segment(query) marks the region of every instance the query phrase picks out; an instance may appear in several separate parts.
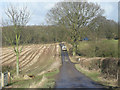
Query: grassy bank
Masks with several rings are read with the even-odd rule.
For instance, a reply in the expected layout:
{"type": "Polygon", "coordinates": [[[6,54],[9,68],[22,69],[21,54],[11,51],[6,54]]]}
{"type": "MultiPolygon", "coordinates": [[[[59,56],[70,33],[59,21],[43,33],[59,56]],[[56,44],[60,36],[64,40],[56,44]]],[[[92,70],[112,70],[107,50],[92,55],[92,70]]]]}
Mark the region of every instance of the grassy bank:
{"type": "Polygon", "coordinates": [[[85,75],[89,77],[93,80],[99,82],[97,81],[102,81],[99,79],[100,73],[96,71],[90,71],[81,67],[80,66],[79,64],[75,64],[76,69],[81,72],[85,74],[85,75]]]}
{"type": "Polygon", "coordinates": [[[24,80],[24,79],[20,77],[15,79],[15,80],[10,83],[9,86],[16,88],[53,88],[55,84],[55,80],[56,74],[60,73],[59,72],[59,69],[56,69],[56,70],[49,72],[46,73],[42,75],[38,76],[34,77],[36,78],[30,79],[24,80]]]}
{"type": "Polygon", "coordinates": [[[81,72],[87,76],[88,77],[92,79],[92,80],[97,82],[106,86],[117,86],[117,84],[116,81],[117,83],[116,79],[107,79],[103,78],[103,76],[99,71],[93,70],[89,70],[80,66],[80,64],[76,64],[75,66],[77,70],[81,72]]]}

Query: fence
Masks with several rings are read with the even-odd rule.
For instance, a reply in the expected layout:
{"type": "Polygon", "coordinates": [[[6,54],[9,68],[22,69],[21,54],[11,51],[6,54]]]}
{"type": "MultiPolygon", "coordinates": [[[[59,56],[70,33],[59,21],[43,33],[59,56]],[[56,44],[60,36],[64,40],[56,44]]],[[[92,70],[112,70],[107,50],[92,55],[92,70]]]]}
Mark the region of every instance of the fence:
{"type": "Polygon", "coordinates": [[[1,84],[1,88],[8,85],[10,82],[10,72],[7,71],[7,72],[2,73],[1,71],[1,78],[0,82],[1,84]]]}

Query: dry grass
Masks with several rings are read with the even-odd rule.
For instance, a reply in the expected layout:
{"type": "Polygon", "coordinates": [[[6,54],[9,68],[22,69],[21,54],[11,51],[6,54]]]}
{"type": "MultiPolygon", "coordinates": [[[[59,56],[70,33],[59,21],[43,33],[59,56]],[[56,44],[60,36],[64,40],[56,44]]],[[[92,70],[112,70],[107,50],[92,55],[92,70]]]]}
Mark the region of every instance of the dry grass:
{"type": "Polygon", "coordinates": [[[39,83],[34,83],[36,82],[32,83],[32,86],[31,84],[29,88],[36,88],[40,87],[41,89],[42,85],[43,87],[46,81],[47,83],[47,79],[44,75],[39,83]]]}

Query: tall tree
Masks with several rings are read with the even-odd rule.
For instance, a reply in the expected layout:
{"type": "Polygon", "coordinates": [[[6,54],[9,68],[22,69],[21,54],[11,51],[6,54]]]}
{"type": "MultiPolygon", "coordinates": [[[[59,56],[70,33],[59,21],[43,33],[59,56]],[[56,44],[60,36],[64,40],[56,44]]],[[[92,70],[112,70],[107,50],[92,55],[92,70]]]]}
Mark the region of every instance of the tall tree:
{"type": "Polygon", "coordinates": [[[103,11],[98,4],[85,2],[77,2],[71,1],[73,2],[58,2],[55,6],[55,7],[50,10],[47,14],[47,19],[48,23],[56,25],[63,25],[68,28],[72,29],[71,35],[71,39],[73,47],[73,55],[75,55],[77,50],[77,43],[80,39],[80,31],[81,33],[83,29],[84,30],[83,28],[89,25],[93,19],[97,17],[102,15],[103,13],[103,11]]]}
{"type": "Polygon", "coordinates": [[[10,37],[7,37],[5,34],[4,37],[5,38],[7,42],[9,42],[12,46],[16,55],[16,73],[18,77],[19,73],[19,56],[23,48],[23,44],[21,48],[20,46],[21,32],[22,28],[27,24],[30,18],[30,12],[27,7],[28,6],[24,7],[20,7],[22,8],[18,7],[20,8],[17,7],[12,5],[9,5],[11,6],[6,9],[5,13],[7,16],[8,17],[7,21],[8,23],[9,21],[8,26],[10,25],[11,26],[12,24],[14,31],[13,29],[14,34],[10,37]]]}

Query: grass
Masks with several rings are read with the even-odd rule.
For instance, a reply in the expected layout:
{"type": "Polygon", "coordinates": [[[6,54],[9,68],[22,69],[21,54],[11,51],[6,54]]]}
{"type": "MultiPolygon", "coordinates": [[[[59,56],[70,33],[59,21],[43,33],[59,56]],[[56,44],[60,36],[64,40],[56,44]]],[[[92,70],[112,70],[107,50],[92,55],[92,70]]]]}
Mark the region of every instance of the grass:
{"type": "Polygon", "coordinates": [[[108,86],[114,86],[112,87],[116,86],[116,81],[112,79],[110,80],[109,80],[102,78],[102,76],[100,72],[91,70],[88,70],[82,67],[78,64],[75,64],[76,69],[81,72],[88,77],[92,79],[92,80],[97,82],[103,85],[108,86]]]}
{"type": "Polygon", "coordinates": [[[91,57],[96,57],[94,56],[101,57],[118,57],[118,40],[100,40],[98,41],[85,41],[79,42],[78,47],[78,51],[77,52],[80,56],[91,57]]]}
{"type": "Polygon", "coordinates": [[[42,80],[42,75],[40,76],[38,76],[33,79],[26,80],[22,80],[16,81],[16,80],[11,82],[10,85],[12,85],[12,87],[17,88],[29,88],[29,87],[32,83],[36,83],[40,82],[41,78],[42,80]]]}
{"type": "Polygon", "coordinates": [[[98,78],[100,75],[100,73],[96,71],[89,71],[82,68],[81,68],[79,64],[76,64],[75,66],[77,70],[78,70],[84,74],[89,77],[93,80],[98,82],[99,81],[101,80],[98,78]]]}
{"type": "MultiPolygon", "coordinates": [[[[81,41],[83,42],[79,42],[78,49],[86,49],[84,48],[89,47],[89,45],[93,43],[94,45],[96,42],[95,41],[81,41]]],[[[99,42],[103,44],[105,43],[117,45],[116,46],[118,45],[118,40],[99,40],[101,41],[97,41],[98,44],[98,42],[99,42]]]]}
{"type": "Polygon", "coordinates": [[[48,79],[46,83],[45,83],[43,87],[46,88],[53,88],[55,84],[55,75],[59,73],[59,69],[56,70],[52,72],[46,73],[45,75],[48,79]]]}
{"type": "MultiPolygon", "coordinates": [[[[55,75],[60,72],[59,71],[58,69],[50,72],[48,72],[42,75],[38,76],[37,76],[33,79],[23,80],[25,79],[20,80],[20,78],[16,81],[17,80],[12,81],[9,85],[13,86],[15,88],[28,88],[32,85],[34,85],[34,86],[40,83],[42,79],[43,76],[47,78],[47,81],[44,82],[42,88],[49,88],[53,88],[55,84],[55,75]]],[[[41,88],[42,87],[35,87],[37,88],[41,88]]]]}

